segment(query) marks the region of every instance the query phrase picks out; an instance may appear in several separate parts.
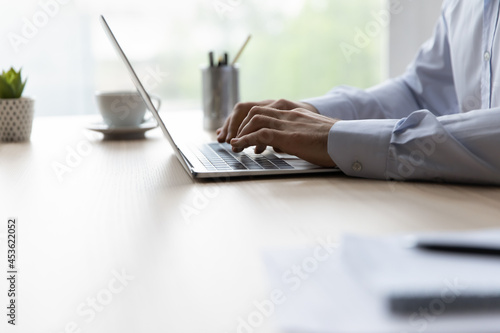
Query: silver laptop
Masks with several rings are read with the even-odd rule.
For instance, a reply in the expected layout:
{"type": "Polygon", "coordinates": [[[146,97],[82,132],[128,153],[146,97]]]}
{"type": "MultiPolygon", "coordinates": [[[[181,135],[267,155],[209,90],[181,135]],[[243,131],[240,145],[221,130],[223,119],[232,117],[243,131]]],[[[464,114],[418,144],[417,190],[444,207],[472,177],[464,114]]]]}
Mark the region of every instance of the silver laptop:
{"type": "Polygon", "coordinates": [[[172,147],[178,159],[188,173],[194,178],[210,178],[233,177],[267,175],[278,175],[339,172],[339,168],[325,168],[317,166],[291,155],[279,154],[268,148],[261,154],[255,154],[252,147],[246,149],[240,153],[234,153],[229,144],[216,142],[200,144],[183,143],[175,142],[141,82],[120,46],[106,21],[101,14],[101,23],[110,41],[127,68],[134,84],[172,147]]]}

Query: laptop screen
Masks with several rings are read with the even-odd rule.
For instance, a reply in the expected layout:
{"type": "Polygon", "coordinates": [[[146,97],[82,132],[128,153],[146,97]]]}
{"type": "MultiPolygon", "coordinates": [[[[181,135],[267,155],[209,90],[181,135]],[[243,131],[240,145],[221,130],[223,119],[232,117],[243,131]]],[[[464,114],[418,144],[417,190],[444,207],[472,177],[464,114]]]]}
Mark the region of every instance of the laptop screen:
{"type": "Polygon", "coordinates": [[[139,79],[125,54],[119,44],[102,14],[100,17],[102,26],[115,50],[118,54],[122,60],[125,65],[136,88],[139,93],[144,101],[147,107],[153,115],[172,147],[179,160],[183,163],[184,167],[188,170],[190,169],[181,153],[167,129],[159,114],[151,100],[149,95],[146,91],[143,85],[139,79]]]}

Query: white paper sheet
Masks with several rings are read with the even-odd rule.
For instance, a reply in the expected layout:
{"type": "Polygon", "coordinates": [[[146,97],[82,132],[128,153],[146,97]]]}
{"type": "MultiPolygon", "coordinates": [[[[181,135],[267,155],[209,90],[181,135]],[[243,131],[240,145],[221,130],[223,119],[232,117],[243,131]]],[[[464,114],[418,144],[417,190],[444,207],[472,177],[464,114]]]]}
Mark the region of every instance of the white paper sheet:
{"type": "MultiPolygon", "coordinates": [[[[377,290],[379,280],[381,286],[387,287],[393,285],[398,288],[409,285],[398,280],[397,276],[384,278],[386,266],[397,273],[399,269],[384,257],[386,264],[377,269],[377,265],[367,266],[364,270],[378,282],[370,284],[362,277],[353,278],[353,270],[347,268],[344,264],[341,253],[344,249],[342,245],[325,258],[325,251],[319,252],[313,248],[309,250],[284,250],[265,253],[265,261],[269,274],[271,287],[284,293],[285,299],[283,303],[275,306],[273,317],[283,332],[291,333],[300,332],[314,333],[353,332],[451,332],[455,333],[466,332],[500,332],[500,312],[480,313],[448,313],[434,304],[415,312],[404,315],[396,315],[388,309],[387,300],[384,296],[385,289],[377,290]],[[314,254],[321,253],[321,257],[314,254]]],[[[417,286],[429,287],[430,279],[423,282],[416,281],[417,286]]],[[[415,267],[400,268],[413,272],[419,270],[415,267]]],[[[484,281],[492,282],[491,276],[484,281]]],[[[382,251],[391,250],[389,244],[387,248],[382,251]]],[[[391,239],[401,239],[399,236],[391,239]]],[[[488,284],[489,289],[494,284],[488,284]]],[[[368,247],[368,243],[361,247],[368,247]]],[[[500,275],[495,276],[500,280],[500,275]]]]}

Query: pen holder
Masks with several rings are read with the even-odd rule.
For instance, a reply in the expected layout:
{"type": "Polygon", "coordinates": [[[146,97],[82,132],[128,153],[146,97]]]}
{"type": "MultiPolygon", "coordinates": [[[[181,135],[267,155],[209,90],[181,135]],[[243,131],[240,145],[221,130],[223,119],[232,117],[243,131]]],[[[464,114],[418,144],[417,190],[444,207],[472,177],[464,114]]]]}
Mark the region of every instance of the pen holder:
{"type": "Polygon", "coordinates": [[[227,65],[202,68],[202,93],[204,120],[204,129],[212,131],[222,126],[225,120],[239,100],[238,67],[227,65]]]}

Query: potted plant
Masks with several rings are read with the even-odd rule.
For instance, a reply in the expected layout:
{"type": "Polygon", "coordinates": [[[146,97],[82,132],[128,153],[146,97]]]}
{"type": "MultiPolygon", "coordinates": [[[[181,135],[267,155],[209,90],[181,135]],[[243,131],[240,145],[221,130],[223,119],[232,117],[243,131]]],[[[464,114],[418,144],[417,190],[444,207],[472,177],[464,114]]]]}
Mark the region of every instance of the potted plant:
{"type": "Polygon", "coordinates": [[[12,67],[8,72],[2,71],[2,75],[0,75],[0,141],[7,142],[13,142],[26,141],[30,139],[34,112],[34,100],[26,97],[21,97],[26,83],[26,79],[23,83],[21,76],[21,69],[17,73],[12,67]]]}

